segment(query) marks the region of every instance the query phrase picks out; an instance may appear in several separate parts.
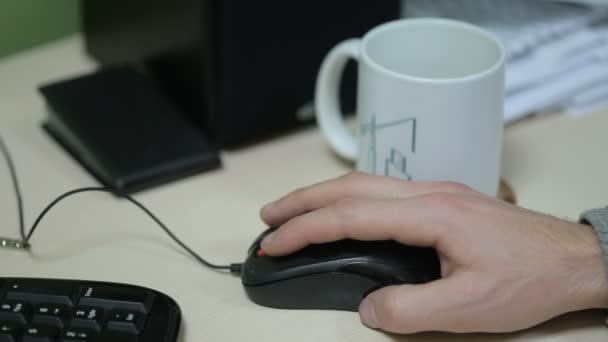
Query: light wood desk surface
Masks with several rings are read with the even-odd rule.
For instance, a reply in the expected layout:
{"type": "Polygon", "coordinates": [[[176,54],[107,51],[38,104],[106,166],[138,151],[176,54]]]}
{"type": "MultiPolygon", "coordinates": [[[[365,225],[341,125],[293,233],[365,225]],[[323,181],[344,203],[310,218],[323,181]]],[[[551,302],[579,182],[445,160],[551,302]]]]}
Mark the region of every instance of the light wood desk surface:
{"type": "MultiPolygon", "coordinates": [[[[62,202],[43,222],[33,240],[33,253],[0,251],[0,276],[48,277],[84,279],[131,283],[157,289],[174,297],[183,310],[183,340],[188,342],[217,341],[494,341],[517,340],[560,341],[606,341],[608,330],[602,323],[598,310],[569,314],[523,332],[502,335],[480,334],[471,335],[423,334],[411,336],[394,336],[367,329],[361,325],[356,313],[321,311],[288,311],[268,309],[253,304],[246,297],[238,278],[207,270],[190,258],[167,238],[162,231],[141,212],[127,203],[104,194],[90,193],[62,202]]],[[[264,227],[258,217],[259,207],[294,188],[346,173],[350,168],[332,155],[317,129],[307,128],[276,139],[222,154],[223,168],[141,193],[136,196],[206,259],[219,263],[241,262],[251,242],[264,227]]],[[[520,206],[575,219],[583,209],[608,205],[608,134],[608,110],[575,119],[558,114],[519,123],[505,129],[502,176],[514,187],[520,206]]],[[[42,83],[66,78],[94,70],[95,64],[82,52],[82,39],[77,36],[0,60],[0,132],[11,149],[20,177],[28,225],[52,198],[69,189],[97,184],[94,180],[39,128],[45,116],[44,102],[35,89],[42,83]]],[[[16,208],[8,171],[4,163],[0,163],[0,236],[18,237],[16,208]]]]}

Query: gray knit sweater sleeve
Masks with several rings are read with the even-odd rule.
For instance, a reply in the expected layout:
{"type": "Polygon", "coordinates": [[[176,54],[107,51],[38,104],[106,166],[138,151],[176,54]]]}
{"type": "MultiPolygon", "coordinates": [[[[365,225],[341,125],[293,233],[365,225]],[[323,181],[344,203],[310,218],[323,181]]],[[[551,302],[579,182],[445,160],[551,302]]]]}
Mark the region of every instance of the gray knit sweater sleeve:
{"type": "Polygon", "coordinates": [[[598,208],[585,211],[581,216],[581,221],[590,224],[594,228],[600,241],[603,252],[604,263],[608,270],[608,208],[598,208]]]}
{"type": "MultiPolygon", "coordinates": [[[[608,208],[598,208],[586,211],[582,213],[580,218],[582,223],[590,224],[595,230],[599,239],[603,253],[604,265],[608,271],[608,208]]],[[[604,317],[604,322],[608,327],[608,309],[604,317]]]]}

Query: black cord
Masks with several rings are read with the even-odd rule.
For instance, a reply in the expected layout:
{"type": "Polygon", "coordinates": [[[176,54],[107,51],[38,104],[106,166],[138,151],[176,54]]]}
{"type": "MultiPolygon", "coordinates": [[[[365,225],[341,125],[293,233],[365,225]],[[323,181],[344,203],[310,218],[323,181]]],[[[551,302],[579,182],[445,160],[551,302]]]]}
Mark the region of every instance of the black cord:
{"type": "Polygon", "coordinates": [[[1,136],[0,137],[0,149],[5,158],[13,185],[17,204],[19,219],[19,226],[21,237],[24,242],[26,241],[24,218],[23,202],[15,168],[10,153],[1,136]]]}
{"type": "MultiPolygon", "coordinates": [[[[165,231],[169,237],[179,245],[198,261],[203,264],[203,265],[213,269],[230,270],[232,271],[234,265],[216,265],[205,260],[174,235],[168,227],[149,210],[142,204],[130,196],[123,194],[118,195],[132,203],[143,211],[165,231]]],[[[27,246],[31,238],[41,221],[52,208],[65,198],[84,192],[104,192],[114,194],[115,192],[108,188],[102,187],[86,187],[69,191],[55,198],[39,215],[32,226],[24,241],[27,246]]]]}
{"type": "MultiPolygon", "coordinates": [[[[75,189],[62,194],[56,198],[48,205],[44,209],[38,216],[27,235],[25,234],[24,213],[22,202],[22,198],[14,165],[11,157],[0,135],[0,149],[4,155],[10,170],[12,180],[14,185],[18,206],[20,221],[20,228],[23,245],[27,248],[31,248],[30,240],[38,227],[41,221],[53,207],[65,198],[84,192],[103,192],[113,194],[117,193],[106,187],[87,187],[75,189]]],[[[242,264],[238,263],[234,263],[229,265],[218,265],[208,262],[190,248],[184,243],[162,222],[149,210],[142,204],[130,196],[125,194],[117,194],[117,195],[127,200],[142,210],[155,222],[162,228],[169,237],[203,265],[210,268],[218,270],[228,270],[232,273],[236,274],[240,274],[242,264]]]]}

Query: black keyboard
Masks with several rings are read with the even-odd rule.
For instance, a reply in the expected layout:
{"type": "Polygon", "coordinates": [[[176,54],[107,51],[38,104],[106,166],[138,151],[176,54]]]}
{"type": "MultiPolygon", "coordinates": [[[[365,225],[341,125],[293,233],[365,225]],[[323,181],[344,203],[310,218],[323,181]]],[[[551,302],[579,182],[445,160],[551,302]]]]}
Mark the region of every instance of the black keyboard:
{"type": "Polygon", "coordinates": [[[176,342],[178,336],[181,316],[179,308],[175,301],[166,295],[156,291],[131,285],[97,282],[47,279],[0,278],[0,342],[176,342]]]}

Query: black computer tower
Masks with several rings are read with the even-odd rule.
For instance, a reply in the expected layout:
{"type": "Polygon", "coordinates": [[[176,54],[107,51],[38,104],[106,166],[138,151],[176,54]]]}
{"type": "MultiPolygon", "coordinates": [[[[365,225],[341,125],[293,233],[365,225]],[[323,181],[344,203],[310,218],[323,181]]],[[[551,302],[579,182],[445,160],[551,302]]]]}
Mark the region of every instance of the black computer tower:
{"type": "MultiPolygon", "coordinates": [[[[86,47],[88,53],[105,65],[131,63],[157,81],[183,112],[220,146],[230,146],[280,131],[311,119],[311,115],[306,115],[305,105],[312,103],[316,76],[322,60],[331,47],[344,39],[361,36],[371,28],[383,22],[399,18],[401,0],[374,0],[294,1],[275,0],[255,1],[221,0],[107,0],[99,1],[83,0],[81,4],[86,47]]],[[[351,68],[343,90],[344,106],[352,110],[356,84],[353,75],[355,68],[351,68]]]]}

